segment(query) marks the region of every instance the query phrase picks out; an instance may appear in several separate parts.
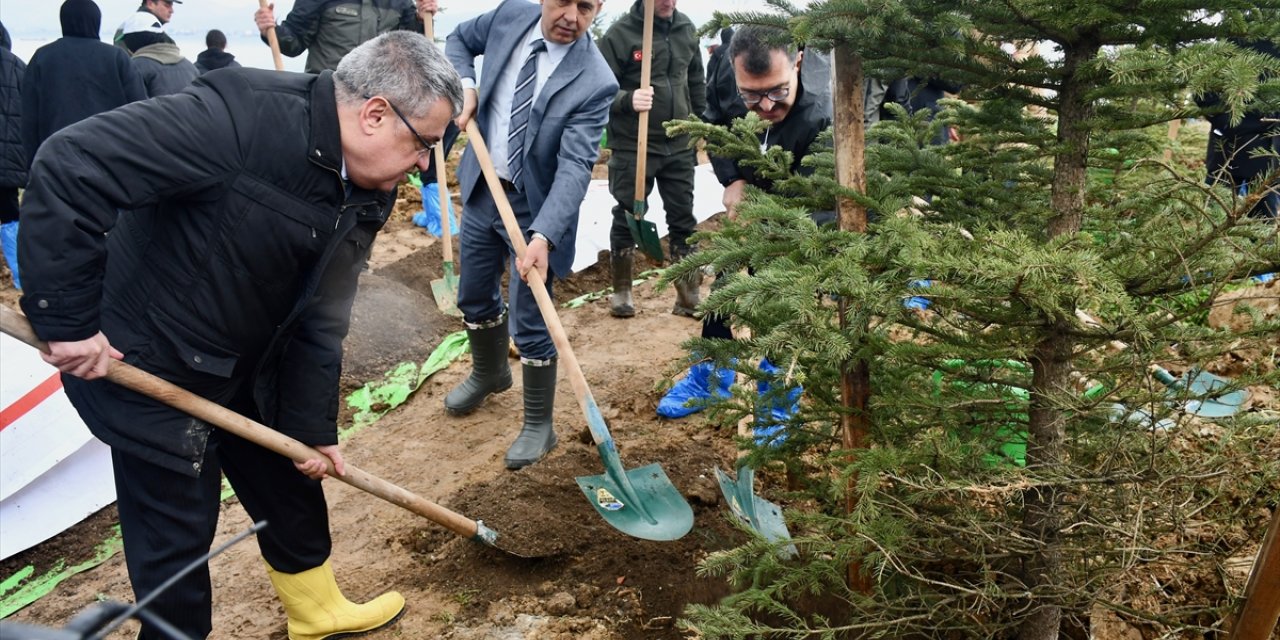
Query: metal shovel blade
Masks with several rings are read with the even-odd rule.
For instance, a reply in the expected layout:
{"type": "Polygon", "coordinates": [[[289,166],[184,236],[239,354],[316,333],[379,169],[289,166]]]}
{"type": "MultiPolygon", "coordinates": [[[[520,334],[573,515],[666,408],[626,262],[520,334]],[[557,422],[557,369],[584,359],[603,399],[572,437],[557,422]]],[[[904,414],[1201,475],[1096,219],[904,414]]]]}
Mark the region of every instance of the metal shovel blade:
{"type": "Polygon", "coordinates": [[[431,285],[433,296],[439,310],[444,314],[456,317],[462,317],[462,313],[457,306],[457,288],[458,278],[454,271],[452,262],[445,262],[443,266],[444,274],[443,278],[432,280],[431,285]]]}
{"type": "Polygon", "coordinates": [[[647,255],[660,262],[664,260],[664,256],[658,231],[655,223],[644,219],[647,206],[644,201],[638,200],[633,203],[633,215],[626,219],[634,242],[647,255]]]}
{"type": "Polygon", "coordinates": [[[653,541],[672,541],[682,537],[691,530],[694,518],[692,509],[657,463],[630,470],[624,470],[612,439],[597,446],[605,468],[606,474],[575,478],[588,500],[602,517],[612,526],[630,536],[653,541]]]}
{"type": "MultiPolygon", "coordinates": [[[[718,468],[714,470],[721,490],[733,514],[740,520],[771,542],[784,542],[791,539],[779,506],[754,494],[754,469],[743,466],[738,468],[737,481],[731,479],[728,474],[718,468]]],[[[789,544],[779,549],[779,555],[784,558],[794,557],[797,552],[794,545],[789,544]]]]}
{"type": "Polygon", "coordinates": [[[1158,378],[1167,385],[1178,398],[1186,401],[1184,409],[1187,413],[1206,418],[1220,418],[1232,416],[1239,412],[1250,396],[1246,389],[1223,390],[1232,387],[1233,383],[1229,380],[1200,369],[1193,369],[1179,378],[1175,378],[1166,371],[1163,375],[1156,374],[1158,378]]]}

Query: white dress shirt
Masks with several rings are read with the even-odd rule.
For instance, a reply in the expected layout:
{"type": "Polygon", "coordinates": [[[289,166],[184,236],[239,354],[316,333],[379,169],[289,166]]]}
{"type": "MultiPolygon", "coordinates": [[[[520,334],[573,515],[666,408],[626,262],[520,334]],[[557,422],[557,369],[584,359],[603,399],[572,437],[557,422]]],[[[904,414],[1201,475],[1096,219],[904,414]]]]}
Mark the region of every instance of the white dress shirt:
{"type": "MultiPolygon", "coordinates": [[[[494,86],[494,94],[489,102],[487,118],[489,130],[484,134],[495,169],[501,178],[510,180],[507,147],[513,95],[517,78],[535,39],[544,39],[540,21],[533,25],[504,67],[494,86]]],[[[561,44],[546,39],[546,49],[539,53],[534,93],[535,104],[546,81],[567,54],[572,44],[561,44]]]]}

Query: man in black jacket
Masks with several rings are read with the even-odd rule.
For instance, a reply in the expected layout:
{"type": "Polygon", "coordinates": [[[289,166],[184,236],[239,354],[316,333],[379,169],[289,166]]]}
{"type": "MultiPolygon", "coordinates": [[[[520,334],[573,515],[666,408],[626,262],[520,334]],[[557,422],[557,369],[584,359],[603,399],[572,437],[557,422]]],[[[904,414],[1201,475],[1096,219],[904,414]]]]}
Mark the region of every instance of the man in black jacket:
{"type": "MultiPolygon", "coordinates": [[[[661,195],[669,232],[669,245],[672,261],[679,260],[691,252],[687,242],[697,222],[693,212],[694,169],[697,163],[696,151],[689,146],[688,135],[669,139],[662,124],[668,120],[688,118],[705,110],[705,83],[698,38],[694,25],[686,15],[676,10],[676,0],[654,0],[654,14],[650,86],[640,87],[643,43],[644,0],[636,0],[630,11],[611,26],[597,44],[620,86],[611,108],[607,136],[612,153],[609,162],[609,188],[617,203],[613,208],[613,223],[610,236],[613,295],[610,302],[612,316],[625,318],[635,316],[631,293],[635,242],[630,233],[627,220],[636,201],[646,199],[656,180],[661,195]],[[638,125],[641,112],[649,112],[644,194],[635,194],[638,142],[638,125]]],[[[692,317],[699,302],[700,274],[693,273],[677,282],[674,314],[692,317]]]]}
{"type": "MultiPolygon", "coordinates": [[[[780,146],[793,154],[792,173],[812,172],[800,165],[818,135],[832,124],[827,111],[805,91],[799,75],[804,53],[789,45],[775,44],[786,39],[772,27],[749,25],[738,30],[731,40],[729,57],[733,68],[738,92],[746,108],[771,124],[759,136],[761,147],[780,146]]],[[[693,366],[687,376],[676,383],[660,401],[656,411],[666,418],[680,418],[699,411],[704,404],[687,405],[690,400],[727,396],[734,377],[733,369],[715,367],[712,362],[704,361],[693,366]]],[[[711,160],[716,176],[724,187],[723,204],[729,216],[734,217],[748,185],[767,191],[773,189],[772,181],[757,174],[754,169],[732,159],[712,156],[711,160]]],[[[756,435],[761,438],[775,432],[799,399],[799,387],[787,391],[785,401],[757,409],[756,435]]],[[[728,320],[713,313],[703,317],[702,337],[709,339],[734,339],[728,320]]],[[[760,364],[765,373],[772,376],[776,370],[767,360],[760,364]]],[[[820,223],[834,217],[828,212],[812,215],[820,223]]]]}
{"type": "MultiPolygon", "coordinates": [[[[133,104],[89,120],[49,138],[35,159],[24,205],[20,258],[28,284],[21,304],[62,375],[66,393],[96,437],[111,446],[127,565],[138,600],[209,549],[217,523],[221,472],[225,474],[251,518],[270,523],[257,537],[273,585],[285,606],[290,639],[314,640],[373,629],[392,621],[403,608],[403,598],[392,592],[359,606],[342,597],[331,569],[327,510],[321,483],[329,464],[344,474],[336,427],[342,349],[359,274],[394,202],[394,190],[409,169],[425,167],[431,148],[462,104],[460,80],[441,52],[418,34],[395,32],[370,41],[348,54],[337,70],[316,76],[243,69],[211,71],[180,94],[133,104]],[[123,360],[316,448],[321,455],[299,464],[102,379],[111,357],[123,360]]],[[[194,639],[211,631],[210,580],[205,566],[160,595],[148,608],[194,639]]],[[[159,631],[143,624],[141,638],[159,638],[159,631]]]]}
{"type": "Polygon", "coordinates": [[[29,161],[34,157],[38,148],[49,136],[63,128],[91,116],[147,97],[143,83],[125,50],[105,44],[98,39],[102,12],[92,0],[66,0],[60,8],[60,18],[63,37],[38,49],[29,61],[22,83],[22,128],[23,144],[29,161]]]}

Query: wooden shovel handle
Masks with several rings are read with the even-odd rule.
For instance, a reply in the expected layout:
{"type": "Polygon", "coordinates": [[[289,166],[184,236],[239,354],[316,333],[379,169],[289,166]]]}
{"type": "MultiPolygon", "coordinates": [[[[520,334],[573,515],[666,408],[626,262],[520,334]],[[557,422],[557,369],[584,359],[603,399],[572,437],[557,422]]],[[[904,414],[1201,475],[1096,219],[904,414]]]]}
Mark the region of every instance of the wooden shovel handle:
{"type": "MultiPolygon", "coordinates": [[[[301,462],[319,457],[325,458],[330,476],[350,485],[426,518],[462,536],[475,537],[479,531],[478,523],[387,481],[361,470],[350,464],[346,464],[346,475],[337,476],[331,462],[317,450],[283,434],[122,361],[111,360],[106,379],[165,404],[297,462],[301,462]]],[[[0,331],[48,354],[48,346],[36,336],[25,316],[7,307],[0,306],[0,331]]]]}
{"type": "MultiPolygon", "coordinates": [[[[275,28],[274,26],[267,30],[267,39],[271,49],[275,68],[278,71],[284,71],[284,65],[275,28]]],[[[260,8],[267,8],[269,4],[269,0],[259,0],[260,8]]]]}
{"type": "MultiPolygon", "coordinates": [[[[643,111],[638,114],[636,165],[634,200],[640,202],[645,200],[648,130],[650,111],[643,111]]],[[[648,87],[651,81],[651,73],[654,12],[654,0],[644,0],[644,17],[642,37],[642,51],[640,89],[648,87]]]]}
{"type": "MultiPolygon", "coordinates": [[[[600,433],[591,417],[600,413],[578,361],[568,340],[567,335],[540,273],[535,269],[531,269],[528,278],[528,284],[533,293],[559,356],[564,362],[572,386],[581,408],[587,418],[593,439],[598,446],[610,437],[607,432],[600,433]]],[[[482,135],[474,119],[470,119],[466,127],[468,141],[476,155],[486,181],[503,221],[505,228],[519,259],[523,259],[527,246],[504,189],[500,183],[482,135]]],[[[599,426],[604,427],[602,418],[599,426]]]]}
{"type": "MultiPolygon", "coordinates": [[[[447,186],[447,178],[444,149],[441,144],[437,142],[433,152],[442,231],[442,241],[443,263],[453,263],[452,239],[448,212],[449,208],[449,192],[447,186]]],[[[434,44],[434,14],[424,20],[424,35],[434,44]]]]}

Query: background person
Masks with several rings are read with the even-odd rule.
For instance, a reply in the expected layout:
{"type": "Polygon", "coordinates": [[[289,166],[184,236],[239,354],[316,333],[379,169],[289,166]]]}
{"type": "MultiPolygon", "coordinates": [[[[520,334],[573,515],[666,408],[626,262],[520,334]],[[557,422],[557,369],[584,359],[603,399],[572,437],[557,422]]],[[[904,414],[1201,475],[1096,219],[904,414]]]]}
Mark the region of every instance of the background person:
{"type": "Polygon", "coordinates": [[[307,52],[305,72],[316,73],[328,69],[335,69],[344,55],[357,46],[381,34],[396,30],[407,30],[423,34],[423,25],[419,17],[418,5],[423,7],[423,13],[435,13],[435,2],[415,4],[414,0],[297,0],[283,22],[276,24],[273,3],[256,11],[253,17],[263,41],[267,43],[267,32],[274,26],[281,53],[292,58],[307,52]],[[423,4],[431,7],[428,12],[423,4]]]}
{"type": "Polygon", "coordinates": [[[205,35],[206,49],[198,55],[194,65],[199,74],[203,74],[209,71],[222,68],[236,68],[242,66],[235,60],[235,56],[226,52],[227,41],[224,33],[217,29],[212,29],[205,35]]]}
{"type": "Polygon", "coordinates": [[[602,5],[601,0],[543,0],[541,8],[524,0],[505,0],[496,9],[459,25],[447,38],[446,53],[462,77],[466,103],[457,124],[463,128],[473,117],[489,147],[491,157],[529,247],[523,260],[517,259],[472,147],[467,150],[457,171],[464,205],[460,236],[461,271],[458,296],[472,350],[472,373],[445,397],[445,408],[453,415],[471,414],[489,395],[509,389],[513,382],[507,358],[509,333],[520,352],[523,371],[524,421],[520,432],[503,459],[507,467],[515,470],[539,461],[557,444],[553,421],[557,353],[529,287],[523,280],[530,269],[538,269],[551,291],[551,277],[568,275],[573,262],[579,209],[589,183],[609,109],[619,86],[587,32],[602,5]],[[509,260],[509,312],[501,296],[501,279],[509,260]],[[478,88],[475,60],[482,55],[484,60],[478,88]]]}
{"type": "Polygon", "coordinates": [[[66,0],[59,9],[63,37],[40,48],[32,55],[23,78],[22,91],[22,139],[28,162],[33,159],[39,146],[50,136],[61,129],[91,116],[147,97],[144,86],[125,51],[99,41],[101,12],[93,0],[66,0]]]}
{"type": "Polygon", "coordinates": [[[121,27],[124,31],[123,40],[131,54],[131,61],[142,80],[149,98],[176,93],[187,87],[199,74],[193,63],[183,56],[178,46],[163,30],[163,26],[158,23],[146,12],[138,12],[121,27]]]}
{"type": "MultiPolygon", "coordinates": [[[[38,336],[50,346],[46,360],[60,369],[66,394],[94,435],[111,447],[126,564],[138,601],[210,549],[218,521],[222,473],[253,520],[270,524],[256,536],[272,583],[285,608],[291,640],[313,640],[374,629],[394,620],[405,607],[402,596],[390,592],[359,606],[342,597],[329,561],[331,546],[326,502],[321,482],[331,461],[338,474],[345,472],[336,429],[342,350],[360,272],[394,202],[394,191],[409,169],[423,167],[430,148],[462,105],[458,77],[439,50],[419,35],[398,32],[380,37],[352,51],[334,72],[311,75],[251,69],[222,70],[205,75],[183,93],[102,114],[54,135],[41,149],[34,163],[24,205],[20,258],[28,286],[21,304],[38,336]],[[123,360],[317,449],[321,455],[300,464],[103,379],[110,357],[123,360]]],[[[211,632],[211,583],[206,565],[159,595],[148,608],[193,639],[211,632]]],[[[140,639],[160,639],[161,632],[143,623],[140,639]]]]}
{"type": "MultiPolygon", "coordinates": [[[[739,94],[746,108],[771,124],[758,135],[762,146],[779,146],[793,154],[792,173],[811,173],[813,169],[800,166],[819,134],[831,125],[827,110],[806,91],[800,77],[804,55],[791,44],[773,44],[786,40],[776,28],[747,24],[733,35],[729,54],[739,94]]],[[[704,360],[698,363],[662,397],[657,408],[658,414],[670,418],[684,417],[701,410],[705,404],[696,402],[689,406],[691,400],[705,400],[727,396],[735,377],[734,370],[704,360]]],[[[712,164],[718,179],[725,188],[723,203],[729,216],[735,216],[748,184],[764,191],[772,190],[773,182],[758,175],[754,169],[735,160],[712,156],[712,164]]],[[[757,409],[756,437],[769,437],[796,409],[801,390],[795,386],[784,393],[784,400],[762,404],[757,409]]],[[[702,338],[733,340],[733,334],[727,318],[708,313],[703,319],[702,338]]],[[[760,367],[769,378],[778,378],[776,368],[765,359],[760,367]]],[[[834,213],[819,212],[812,215],[819,224],[834,221],[834,213]]],[[[781,379],[761,382],[760,391],[762,395],[781,379]]]]}
{"type": "MultiPolygon", "coordinates": [[[[609,161],[609,188],[617,203],[612,209],[613,221],[610,235],[613,294],[609,306],[614,317],[632,317],[635,313],[631,295],[635,246],[627,221],[637,199],[646,198],[656,182],[662,198],[669,233],[668,242],[672,261],[680,260],[692,251],[686,242],[697,224],[693,211],[694,169],[697,163],[696,150],[690,147],[687,134],[669,139],[662,123],[671,120],[705,112],[706,87],[696,28],[687,16],[676,9],[677,0],[654,0],[654,15],[650,87],[640,87],[643,45],[644,0],[636,0],[628,13],[617,20],[599,41],[599,48],[620,86],[609,113],[608,138],[612,154],[609,161]],[[639,119],[642,112],[649,112],[644,195],[635,194],[639,119]]],[[[699,302],[700,271],[676,281],[673,314],[692,317],[699,302]]]]}
{"type": "Polygon", "coordinates": [[[14,287],[21,290],[17,253],[19,191],[27,182],[28,159],[23,148],[21,130],[21,82],[27,65],[11,52],[11,38],[6,28],[0,22],[0,252],[10,269],[14,287]]]}

